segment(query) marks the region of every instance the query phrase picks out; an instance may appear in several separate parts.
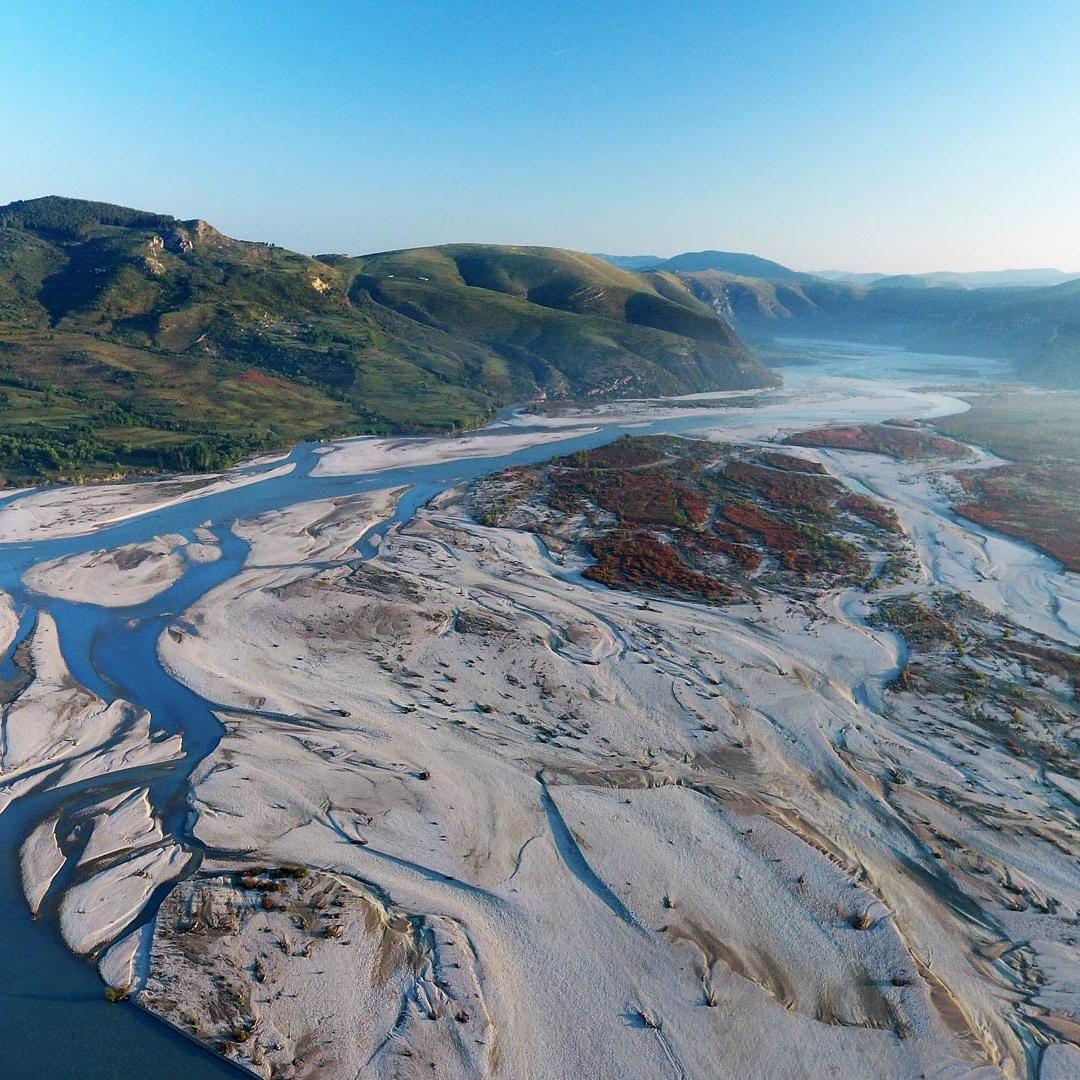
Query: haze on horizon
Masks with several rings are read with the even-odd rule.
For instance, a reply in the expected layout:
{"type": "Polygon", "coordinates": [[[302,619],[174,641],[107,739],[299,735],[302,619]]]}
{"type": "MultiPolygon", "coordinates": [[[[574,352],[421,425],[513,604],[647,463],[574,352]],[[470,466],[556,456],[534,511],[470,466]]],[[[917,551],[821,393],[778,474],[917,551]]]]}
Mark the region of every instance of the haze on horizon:
{"type": "Polygon", "coordinates": [[[46,194],[81,196],[209,220],[231,235],[274,242],[306,252],[362,252],[456,241],[541,244],[612,253],[665,255],[708,248],[753,252],[797,268],[892,273],[1034,267],[1080,270],[1079,172],[1080,7],[1064,1],[866,5],[837,0],[814,4],[692,3],[548,4],[541,16],[496,3],[337,2],[221,6],[198,0],[181,8],[106,0],[90,11],[70,0],[0,10],[0,35],[10,61],[0,73],[0,121],[6,136],[0,202],[46,194]]]}

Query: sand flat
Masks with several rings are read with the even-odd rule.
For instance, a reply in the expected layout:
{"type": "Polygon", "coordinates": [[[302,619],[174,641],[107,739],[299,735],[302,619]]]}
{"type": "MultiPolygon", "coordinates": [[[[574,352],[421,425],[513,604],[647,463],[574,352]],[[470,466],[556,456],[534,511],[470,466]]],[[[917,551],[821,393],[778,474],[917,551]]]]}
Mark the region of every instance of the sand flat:
{"type": "Polygon", "coordinates": [[[149,799],[148,788],[139,788],[118,795],[94,808],[91,834],[77,862],[82,865],[131,849],[160,843],[164,838],[160,824],[155,815],[149,799]]]}
{"type": "Polygon", "coordinates": [[[486,429],[480,433],[451,439],[429,438],[402,438],[398,439],[365,437],[329,444],[312,474],[317,476],[356,475],[467,458],[498,457],[529,446],[559,441],[596,430],[595,426],[576,422],[570,431],[561,426],[551,431],[515,431],[511,428],[486,429]]]}
{"type": "Polygon", "coordinates": [[[6,656],[10,649],[17,635],[19,626],[19,619],[12,600],[10,596],[0,590],[0,657],[6,656]]]}
{"type": "Polygon", "coordinates": [[[158,536],[149,542],[65,557],[37,564],[24,578],[26,584],[44,595],[113,607],[123,607],[141,604],[169,588],[183,575],[186,565],[183,551],[188,545],[184,537],[174,535],[158,536]]]}
{"type": "Polygon", "coordinates": [[[49,769],[51,785],[58,786],[132,766],[176,759],[182,752],[180,735],[166,736],[152,733],[150,713],[121,698],[107,703],[73,679],[62,655],[56,622],[48,612],[40,612],[28,645],[33,677],[17,698],[4,706],[0,718],[3,735],[0,757],[0,781],[9,792],[24,778],[31,783],[35,771],[49,769]]]}
{"type": "Polygon", "coordinates": [[[57,839],[58,813],[45,818],[34,827],[20,850],[20,866],[24,892],[32,913],[36,917],[56,875],[62,868],[66,860],[57,839]]]}
{"type": "Polygon", "coordinates": [[[34,491],[18,498],[0,509],[0,543],[12,543],[49,537],[58,538],[90,533],[108,525],[170,506],[288,474],[296,467],[292,462],[252,474],[238,468],[224,474],[134,483],[68,486],[34,491]]]}
{"type": "Polygon", "coordinates": [[[66,891],[60,906],[60,928],[66,942],[73,951],[81,954],[90,953],[100,946],[113,940],[139,913],[155,889],[164,882],[179,875],[190,857],[178,844],[167,844],[118,863],[89,877],[66,891]]]}
{"type": "MultiPolygon", "coordinates": [[[[783,599],[723,608],[640,598],[582,583],[560,569],[529,534],[477,526],[450,495],[383,539],[378,556],[357,568],[298,564],[287,579],[240,577],[187,612],[199,635],[161,640],[163,661],[184,681],[219,704],[228,735],[193,777],[197,837],[217,849],[255,860],[320,866],[377,885],[424,922],[449,918],[467,927],[481,966],[485,1005],[503,1065],[523,1077],[541,1059],[561,1074],[590,1069],[596,1040],[623,1075],[725,1071],[915,1076],[929,1070],[1017,1075],[1025,1054],[1012,1023],[1025,998],[1024,986],[979,959],[998,942],[1028,937],[1028,918],[982,890],[968,893],[979,920],[961,917],[939,861],[949,850],[926,829],[956,838],[959,866],[975,858],[1017,867],[1070,906],[1080,899],[1080,881],[1065,852],[1039,842],[1037,857],[1023,855],[1043,825],[1018,815],[1005,835],[987,825],[985,801],[1024,801],[1033,772],[1012,780],[1005,747],[989,750],[961,723],[930,739],[908,707],[865,692],[894,676],[903,659],[894,635],[864,625],[852,589],[807,609],[783,599]],[[955,761],[959,741],[982,750],[981,802],[971,801],[972,774],[955,761]],[[934,819],[905,795],[927,787],[950,812],[934,819]],[[885,794],[897,769],[911,777],[897,795],[885,794]],[[560,971],[556,990],[529,973],[560,971]]],[[[898,502],[905,485],[895,471],[876,479],[898,502]]],[[[916,550],[926,566],[933,533],[913,529],[916,550]]],[[[1038,799],[1063,805],[1061,792],[1043,783],[1038,799]]]]}

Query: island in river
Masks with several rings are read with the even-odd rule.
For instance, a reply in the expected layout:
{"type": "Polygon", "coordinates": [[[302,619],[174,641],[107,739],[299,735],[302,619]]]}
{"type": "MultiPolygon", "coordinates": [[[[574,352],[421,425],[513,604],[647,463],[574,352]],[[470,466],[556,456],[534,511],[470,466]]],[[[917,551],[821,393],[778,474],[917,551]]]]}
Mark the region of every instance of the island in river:
{"type": "Polygon", "coordinates": [[[215,1076],[226,1060],[262,1077],[448,1076],[1074,1076],[1080,1059],[1077,707],[1080,579],[1048,555],[953,509],[969,492],[957,475],[992,473],[1004,463],[948,424],[966,405],[952,391],[967,361],[906,355],[896,382],[861,378],[875,351],[811,345],[781,391],[609,404],[571,414],[520,416],[461,440],[371,439],[316,445],[218,477],[13,493],[0,509],[4,705],[0,837],[13,873],[0,947],[30,972],[42,954],[54,958],[47,988],[19,996],[14,1075],[115,1076],[152,1045],[157,1075],[215,1076]],[[57,943],[92,959],[119,1007],[83,994],[89,969],[57,943]],[[71,1005],[80,1021],[51,1040],[71,1005]]]}

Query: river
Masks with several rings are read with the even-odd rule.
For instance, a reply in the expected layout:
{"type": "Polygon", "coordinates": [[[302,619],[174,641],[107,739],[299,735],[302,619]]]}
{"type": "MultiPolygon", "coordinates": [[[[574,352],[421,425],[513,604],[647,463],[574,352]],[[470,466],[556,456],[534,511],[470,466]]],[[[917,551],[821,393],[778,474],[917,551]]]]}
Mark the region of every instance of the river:
{"type": "MultiPolygon", "coordinates": [[[[207,703],[168,675],[157,660],[156,643],[165,626],[208,591],[240,570],[247,546],[229,530],[232,522],[296,503],[389,488],[408,487],[392,519],[373,532],[410,520],[418,507],[446,488],[492,471],[602,444],[623,434],[675,433],[708,427],[730,429],[734,438],[750,437],[763,425],[885,419],[898,413],[898,398],[908,415],[939,415],[965,407],[959,400],[924,384],[948,384],[1005,374],[999,362],[952,357],[930,357],[894,349],[833,343],[787,342],[784,347],[785,388],[761,393],[754,408],[743,399],[729,408],[666,410],[662,419],[651,419],[644,406],[636,416],[599,417],[595,429],[500,456],[389,469],[361,476],[312,475],[324,447],[300,445],[288,457],[292,472],[142,514],[83,536],[0,545],[0,586],[23,612],[19,638],[31,631],[34,611],[46,610],[55,617],[66,662],[76,679],[107,700],[122,696],[151,711],[155,728],[182,735],[184,755],[178,761],[90,780],[60,790],[37,792],[15,801],[0,818],[0,969],[4,974],[2,1017],[7,1035],[3,1073],[8,1078],[112,1080],[116,1077],[195,1078],[238,1075],[236,1069],[134,1007],[107,1004],[94,966],[68,952],[56,928],[55,884],[39,921],[31,921],[19,878],[18,850],[29,831],[49,811],[62,806],[61,839],[67,835],[79,807],[137,783],[150,784],[152,802],[166,827],[199,859],[198,845],[185,828],[187,781],[191,772],[215,746],[222,732],[207,703]],[[216,562],[191,565],[175,585],[141,606],[108,608],[40,596],[21,584],[27,569],[44,560],[149,540],[168,532],[190,537],[205,523],[221,538],[222,557],[216,562]],[[874,378],[886,371],[894,382],[874,378]]],[[[251,473],[279,471],[281,461],[250,466],[251,473]]],[[[373,536],[357,547],[361,558],[374,553],[373,536]]],[[[0,676],[13,673],[10,655],[0,676]]]]}

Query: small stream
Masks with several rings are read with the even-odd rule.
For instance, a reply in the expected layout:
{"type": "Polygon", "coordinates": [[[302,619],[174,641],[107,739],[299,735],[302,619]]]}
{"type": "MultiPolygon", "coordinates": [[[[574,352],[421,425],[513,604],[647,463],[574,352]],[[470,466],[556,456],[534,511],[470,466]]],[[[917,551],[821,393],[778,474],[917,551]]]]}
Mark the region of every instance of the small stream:
{"type": "MultiPolygon", "coordinates": [[[[154,729],[182,735],[183,755],[178,761],[88,780],[56,791],[35,792],[15,801],[0,817],[0,964],[5,977],[0,1014],[8,1034],[3,1075],[11,1079],[106,1080],[147,1077],[163,1080],[240,1075],[236,1069],[135,1007],[108,1005],[95,967],[67,951],[55,924],[55,892],[47,899],[41,920],[32,922],[20,884],[18,851],[27,834],[45,815],[62,807],[61,842],[74,810],[112,794],[145,783],[165,829],[188,847],[193,873],[202,855],[187,829],[187,788],[189,775],[217,744],[223,732],[208,703],[172,678],[158,662],[157,640],[166,627],[207,592],[236,574],[243,566],[248,546],[230,530],[233,522],[303,502],[390,488],[407,487],[391,521],[378,526],[356,546],[359,559],[371,558],[385,529],[411,520],[420,506],[451,486],[512,465],[528,464],[606,443],[624,434],[680,433],[708,427],[731,427],[734,439],[760,425],[763,412],[792,425],[890,416],[868,380],[861,392],[857,383],[833,407],[807,406],[805,397],[840,381],[883,367],[883,354],[903,375],[956,380],[955,358],[931,358],[869,346],[799,343],[800,364],[787,371],[787,389],[759,394],[761,408],[733,407],[708,416],[696,409],[658,421],[597,421],[598,429],[495,458],[478,458],[387,470],[363,476],[312,476],[321,455],[316,444],[299,445],[287,458],[295,466],[290,473],[142,514],[84,536],[0,545],[0,588],[10,594],[22,616],[20,639],[30,632],[36,611],[48,611],[55,617],[65,658],[74,678],[107,701],[121,696],[152,712],[154,729]],[[216,562],[191,564],[177,584],[142,605],[109,609],[35,594],[21,583],[26,570],[41,561],[140,542],[171,532],[191,538],[205,524],[218,536],[223,556],[216,562]]],[[[911,400],[912,412],[957,411],[963,404],[945,395],[893,389],[889,392],[911,400]]],[[[10,656],[0,658],[0,679],[10,679],[15,671],[10,656]]],[[[269,472],[281,466],[278,462],[250,467],[249,472],[269,472]]],[[[139,921],[153,917],[153,903],[139,921]]],[[[984,360],[978,374],[988,377],[984,360]]]]}

